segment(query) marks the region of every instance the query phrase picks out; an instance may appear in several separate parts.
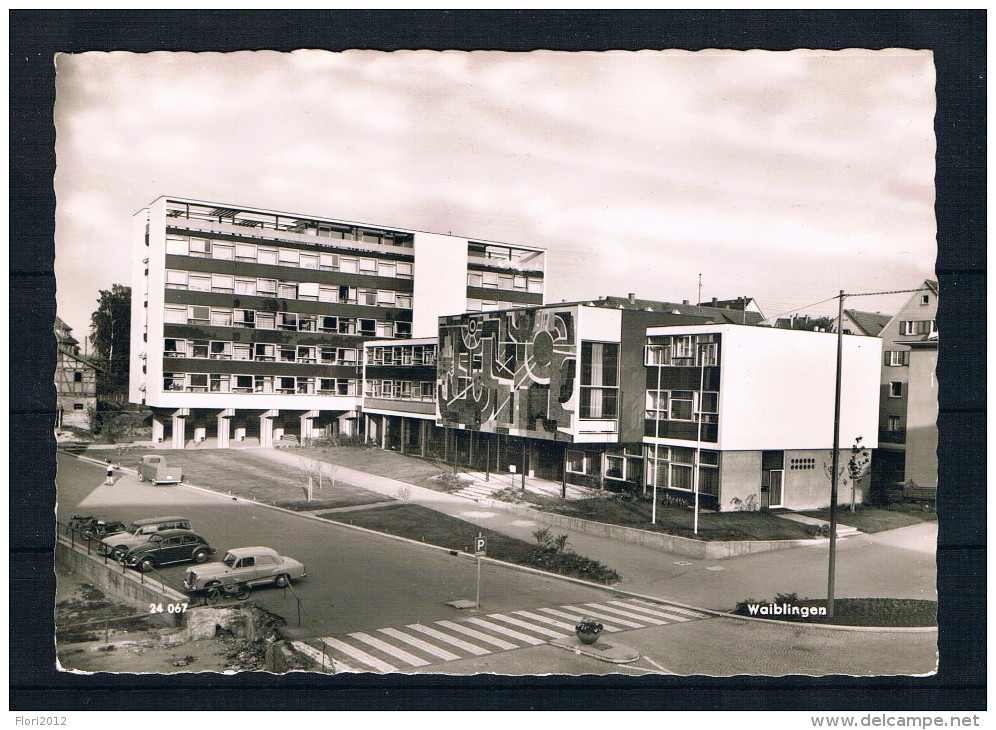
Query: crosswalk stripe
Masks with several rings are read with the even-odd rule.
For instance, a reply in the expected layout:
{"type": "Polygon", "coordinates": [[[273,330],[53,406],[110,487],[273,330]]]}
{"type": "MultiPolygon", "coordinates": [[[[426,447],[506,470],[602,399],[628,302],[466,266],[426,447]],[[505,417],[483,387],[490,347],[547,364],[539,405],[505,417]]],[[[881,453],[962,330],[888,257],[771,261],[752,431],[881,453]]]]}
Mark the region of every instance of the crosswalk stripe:
{"type": "Polygon", "coordinates": [[[491,614],[488,618],[507,623],[520,627],[538,634],[548,636],[552,638],[563,638],[565,635],[559,632],[555,632],[541,626],[500,614],[491,614]]]}
{"type": "Polygon", "coordinates": [[[645,628],[647,624],[637,623],[623,619],[617,616],[603,614],[592,610],[585,606],[578,608],[571,606],[562,607],[571,610],[577,610],[583,612],[583,615],[603,620],[607,620],[628,628],[645,628]]]}
{"type": "Polygon", "coordinates": [[[536,621],[569,631],[574,631],[574,625],[555,620],[551,618],[527,611],[513,611],[514,614],[528,619],[532,621],[536,621]]]}
{"type": "Polygon", "coordinates": [[[510,650],[520,648],[515,645],[488,635],[474,629],[453,622],[441,620],[436,622],[439,625],[452,630],[457,631],[471,637],[504,650],[510,650]]]}
{"type": "Polygon", "coordinates": [[[427,666],[429,662],[407,652],[377,638],[361,632],[350,633],[349,636],[376,648],[394,657],[414,666],[427,666]]]}
{"type": "MultiPolygon", "coordinates": [[[[565,618],[576,622],[583,618],[583,614],[579,613],[572,614],[562,611],[546,608],[541,608],[537,611],[540,611],[565,618]]],[[[603,630],[610,632],[617,632],[621,630],[617,627],[611,626],[607,624],[603,624],[603,630]]]]}
{"type": "Polygon", "coordinates": [[[669,622],[653,616],[636,614],[630,611],[626,611],[612,606],[601,604],[592,603],[586,605],[608,613],[614,615],[621,615],[631,619],[639,620],[654,625],[663,625],[669,622]]]}
{"type": "Polygon", "coordinates": [[[327,666],[334,672],[357,672],[358,670],[354,669],[342,662],[334,659],[328,656],[319,650],[301,641],[292,641],[291,644],[295,649],[304,654],[320,665],[327,666]]]}
{"type": "Polygon", "coordinates": [[[674,614],[670,614],[663,611],[628,604],[624,604],[630,610],[640,612],[640,615],[645,614],[653,615],[675,621],[682,622],[690,620],[688,616],[681,616],[674,614]]]}
{"type": "Polygon", "coordinates": [[[467,621],[486,628],[492,631],[515,639],[531,645],[538,645],[546,643],[534,637],[526,635],[503,626],[475,617],[467,619],[467,621]]]}
{"type": "Polygon", "coordinates": [[[460,658],[460,656],[441,648],[435,646],[421,639],[414,637],[392,628],[379,629],[381,633],[411,645],[425,652],[445,661],[452,661],[460,658]]]}
{"type": "Polygon", "coordinates": [[[635,606],[637,604],[657,609],[664,607],[671,612],[688,616],[694,618],[704,618],[708,616],[708,614],[706,614],[668,604],[665,607],[660,604],[656,604],[637,599],[633,599],[629,603],[635,606]]]}
{"type": "Polygon", "coordinates": [[[379,671],[387,673],[397,671],[396,667],[389,664],[351,645],[332,637],[326,637],[320,640],[325,642],[326,646],[331,647],[379,671]]]}
{"type": "Polygon", "coordinates": [[[470,653],[475,655],[480,656],[492,653],[491,651],[436,630],[430,627],[418,624],[411,624],[407,628],[423,633],[436,639],[450,644],[470,653]]]}

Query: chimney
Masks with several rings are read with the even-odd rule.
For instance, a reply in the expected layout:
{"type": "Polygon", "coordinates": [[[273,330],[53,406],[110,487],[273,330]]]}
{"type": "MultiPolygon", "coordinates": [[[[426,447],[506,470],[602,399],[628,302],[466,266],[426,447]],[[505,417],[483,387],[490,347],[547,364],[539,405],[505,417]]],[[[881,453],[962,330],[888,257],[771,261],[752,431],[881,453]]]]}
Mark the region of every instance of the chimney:
{"type": "Polygon", "coordinates": [[[716,307],[718,303],[718,298],[714,297],[713,296],[711,306],[716,307]]]}
{"type": "Polygon", "coordinates": [[[635,293],[629,293],[628,296],[629,301],[631,304],[635,304],[636,298],[636,297],[635,293]]]}

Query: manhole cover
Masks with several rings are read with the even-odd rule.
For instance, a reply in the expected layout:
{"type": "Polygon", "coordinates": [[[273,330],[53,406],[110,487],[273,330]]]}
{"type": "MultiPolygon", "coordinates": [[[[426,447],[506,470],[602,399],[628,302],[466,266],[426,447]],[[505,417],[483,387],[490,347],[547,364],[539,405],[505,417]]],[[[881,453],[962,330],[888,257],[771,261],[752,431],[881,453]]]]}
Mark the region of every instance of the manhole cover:
{"type": "Polygon", "coordinates": [[[467,609],[476,608],[477,605],[476,602],[465,599],[458,599],[453,601],[447,602],[446,605],[453,607],[457,609],[467,609]]]}
{"type": "Polygon", "coordinates": [[[691,563],[687,561],[675,561],[674,564],[680,566],[686,566],[691,565],[691,563]]]}
{"type": "Polygon", "coordinates": [[[724,570],[724,568],[720,566],[710,566],[705,568],[707,569],[705,570],[714,571],[720,571],[724,570]]]}

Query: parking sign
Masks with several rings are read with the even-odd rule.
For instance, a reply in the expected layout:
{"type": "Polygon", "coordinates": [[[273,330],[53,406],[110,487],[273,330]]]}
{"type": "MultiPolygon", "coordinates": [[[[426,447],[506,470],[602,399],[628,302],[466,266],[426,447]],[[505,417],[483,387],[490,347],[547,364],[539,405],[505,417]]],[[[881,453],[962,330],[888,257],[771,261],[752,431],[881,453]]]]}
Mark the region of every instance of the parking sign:
{"type": "Polygon", "coordinates": [[[475,548],[474,553],[476,557],[481,557],[486,555],[486,539],[483,535],[479,534],[477,538],[475,538],[475,548]]]}

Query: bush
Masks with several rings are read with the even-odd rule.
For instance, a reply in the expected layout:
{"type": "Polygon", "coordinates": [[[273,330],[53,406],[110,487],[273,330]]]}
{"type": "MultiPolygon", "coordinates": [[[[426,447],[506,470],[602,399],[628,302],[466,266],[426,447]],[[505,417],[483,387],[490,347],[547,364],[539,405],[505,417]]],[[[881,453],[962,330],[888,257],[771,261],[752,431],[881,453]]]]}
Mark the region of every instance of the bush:
{"type": "Polygon", "coordinates": [[[807,525],[805,529],[808,535],[815,538],[818,537],[829,538],[831,534],[831,529],[829,523],[825,523],[818,525],[807,525]]]}
{"type": "Polygon", "coordinates": [[[742,500],[739,498],[735,497],[731,499],[731,506],[733,506],[734,510],[740,512],[756,512],[760,510],[756,495],[752,494],[742,500]]]}
{"type": "Polygon", "coordinates": [[[457,475],[449,472],[445,472],[434,479],[439,483],[443,485],[448,491],[455,491],[463,488],[470,484],[470,480],[463,479],[457,475]]]}

